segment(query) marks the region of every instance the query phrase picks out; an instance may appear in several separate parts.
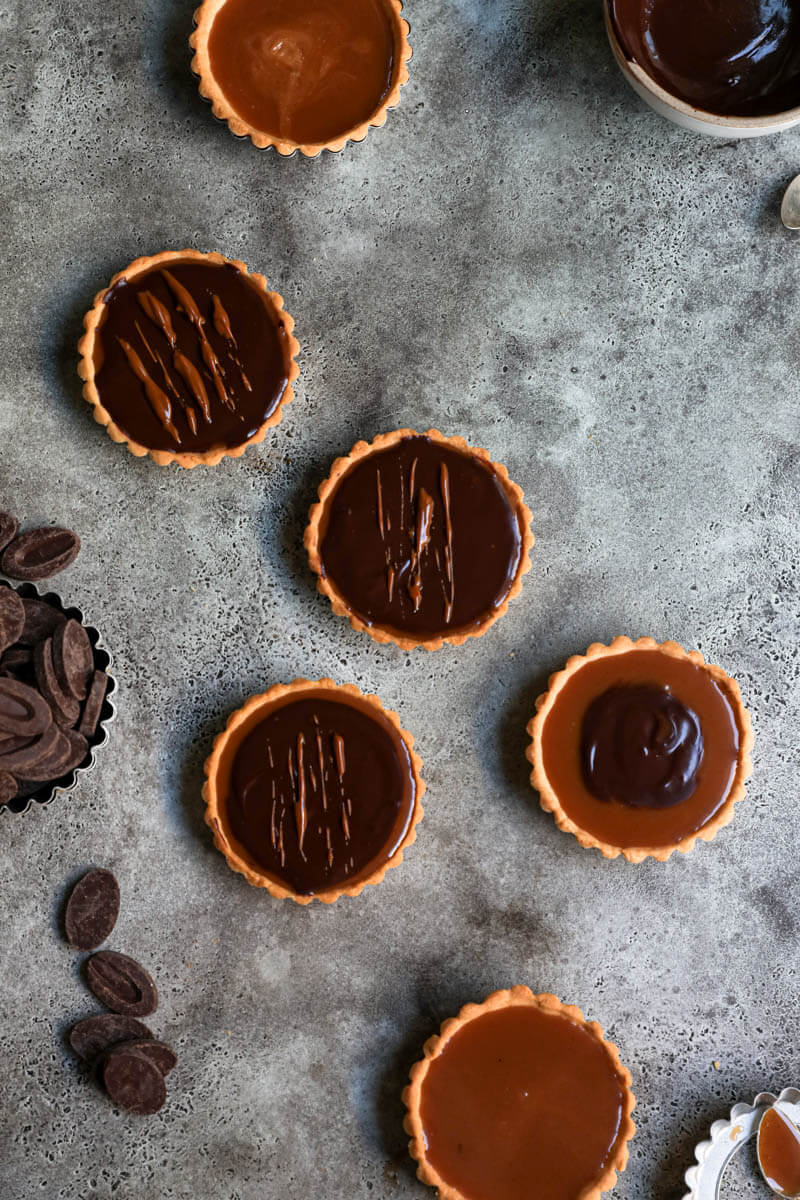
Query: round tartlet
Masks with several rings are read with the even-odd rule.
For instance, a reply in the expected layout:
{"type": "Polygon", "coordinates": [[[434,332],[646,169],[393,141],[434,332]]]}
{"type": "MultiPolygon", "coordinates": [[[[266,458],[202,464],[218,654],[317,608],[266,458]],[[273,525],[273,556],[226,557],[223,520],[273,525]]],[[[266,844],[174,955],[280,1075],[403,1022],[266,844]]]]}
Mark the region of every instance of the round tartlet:
{"type": "Polygon", "coordinates": [[[405,849],[416,840],[416,828],[424,814],[421,801],[426,789],[412,735],[402,728],[397,714],[383,708],[377,696],[363,694],[353,685],[336,685],[331,679],[277,685],[252,698],[232,714],[205,764],[205,819],[230,867],[254,886],[266,888],[277,899],[289,898],[304,905],[315,899],[330,904],[342,896],[358,896],[366,886],[380,884],[388,870],[401,864],[405,849]],[[253,801],[249,793],[261,779],[253,801]]]}
{"type": "Polygon", "coordinates": [[[482,1004],[468,1004],[424,1045],[424,1057],[413,1066],[402,1098],[408,1110],[405,1122],[410,1154],[418,1162],[418,1177],[437,1190],[441,1200],[546,1200],[593,1200],[612,1187],[629,1160],[627,1144],[636,1131],[631,1116],[635,1104],[630,1075],[598,1023],[586,1021],[580,1010],[548,994],[534,994],[525,986],[495,992],[482,1004]]]}
{"type": "Polygon", "coordinates": [[[751,774],[752,725],[737,683],[719,667],[707,663],[699,651],[688,652],[672,640],[660,644],[651,638],[616,637],[609,645],[594,643],[583,656],[570,657],[564,669],[550,677],[548,690],[536,700],[536,714],[527,726],[531,741],[526,753],[532,765],[531,784],[539,793],[542,809],[552,812],[559,828],[574,835],[582,846],[597,848],[606,857],[638,862],[650,857],[664,862],[677,850],[688,854],[699,838],[709,842],[733,817],[735,804],[745,796],[745,783],[751,774]],[[612,770],[618,790],[630,792],[626,801],[598,792],[596,780],[590,789],[588,771],[599,763],[612,770]],[[656,781],[648,797],[636,798],[637,780],[631,776],[631,758],[656,781]],[[600,729],[600,743],[591,740],[600,729]]]}
{"type": "Polygon", "coordinates": [[[286,8],[274,0],[273,11],[263,4],[254,15],[252,0],[204,0],[193,16],[196,28],[189,41],[194,53],[192,68],[199,80],[200,94],[211,103],[214,114],[238,137],[248,137],[259,149],[274,147],[283,157],[298,152],[314,158],[323,150],[339,151],[349,142],[362,142],[370,128],[384,125],[388,110],[398,105],[400,89],[408,80],[407,62],[411,57],[408,23],[402,18],[401,0],[349,0],[349,6],[329,0],[301,0],[289,21],[286,8]],[[358,45],[360,71],[352,73],[352,63],[358,45]],[[333,52],[334,45],[344,48],[338,56],[333,52]]]}
{"type": "Polygon", "coordinates": [[[470,447],[462,437],[446,437],[436,429],[420,434],[411,429],[402,429],[377,437],[372,443],[358,442],[347,456],[335,460],[328,477],[318,488],[319,501],[312,506],[304,539],[310,566],[318,577],[318,590],[330,600],[334,613],[347,617],[353,628],[384,644],[391,642],[406,650],[421,647],[432,651],[482,636],[507,610],[509,602],[521,592],[523,576],[530,570],[534,538],[530,528],[531,516],[520,487],[511,481],[504,465],[493,463],[487,450],[470,447]]]}
{"type": "Polygon", "coordinates": [[[139,258],[119,273],[98,293],[84,319],[85,332],[78,344],[83,394],[95,417],[115,442],[122,443],[137,457],[148,455],[160,466],[174,462],[185,468],[217,464],[223,457],[240,457],[249,446],[263,441],[267,430],[281,421],[284,406],[294,398],[292,384],[300,372],[294,357],[299,350],[292,317],[284,310],[282,296],[268,290],[267,280],[240,261],[187,249],[139,258]]]}

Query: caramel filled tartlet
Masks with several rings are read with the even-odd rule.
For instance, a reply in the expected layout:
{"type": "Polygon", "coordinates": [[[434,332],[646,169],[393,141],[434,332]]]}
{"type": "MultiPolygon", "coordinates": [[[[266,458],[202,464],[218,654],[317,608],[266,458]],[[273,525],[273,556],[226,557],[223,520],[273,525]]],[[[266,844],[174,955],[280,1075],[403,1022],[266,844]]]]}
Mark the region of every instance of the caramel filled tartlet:
{"type": "Polygon", "coordinates": [[[403,1099],[409,1112],[404,1122],[420,1180],[437,1189],[441,1200],[574,1200],[592,1200],[611,1188],[628,1160],[627,1143],[633,1135],[631,1077],[597,1022],[587,1022],[578,1008],[562,1004],[554,995],[534,995],[527,987],[495,992],[481,1005],[469,1004],[424,1045],[424,1058],[413,1066],[403,1099]]]}
{"type": "Polygon", "coordinates": [[[353,685],[338,686],[326,679],[279,685],[250,700],[232,715],[206,763],[206,819],[227,862],[253,885],[266,888],[272,895],[306,904],[315,898],[329,904],[343,895],[358,896],[365,886],[381,882],[387,870],[401,863],[405,848],[414,842],[423,811],[421,802],[425,789],[411,735],[402,729],[396,714],[383,709],[377,697],[364,695],[353,685]]]}
{"type": "Polygon", "coordinates": [[[347,457],[338,459],[319,491],[320,501],[311,508],[305,542],[312,570],[318,575],[318,590],[329,597],[335,614],[347,616],[355,630],[368,632],[377,642],[394,642],[405,649],[421,646],[433,651],[446,643],[458,645],[485,632],[506,610],[509,602],[521,589],[523,575],[530,569],[531,514],[523,501],[523,494],[502,465],[491,462],[487,450],[470,448],[462,438],[447,438],[434,429],[422,435],[407,429],[380,436],[372,443],[359,442],[347,457]]]}
{"type": "Polygon", "coordinates": [[[224,457],[239,457],[248,446],[262,441],[268,428],[280,423],[283,406],[293,398],[292,383],[300,373],[294,358],[300,347],[292,334],[294,323],[278,294],[269,291],[264,276],[250,273],[244,263],[217,254],[184,250],[136,260],[99,293],[84,320],[85,332],[79,344],[79,373],[84,382],[84,396],[113,440],[125,443],[135,456],[148,455],[161,466],[174,461],[184,467],[216,464],[224,457]]]}
{"type": "Polygon", "coordinates": [[[195,52],[192,64],[202,96],[211,102],[213,111],[238,136],[248,136],[258,148],[273,146],[284,156],[298,150],[312,158],[325,149],[340,151],[348,141],[362,141],[371,126],[384,125],[388,110],[398,104],[400,87],[408,80],[407,62],[411,56],[407,24],[402,18],[400,0],[292,0],[206,0],[195,12],[196,29],[189,41],[195,52]]]}
{"type": "Polygon", "coordinates": [[[619,637],[608,646],[596,643],[550,678],[548,691],[537,699],[537,712],[527,728],[532,740],[527,753],[532,765],[531,784],[539,791],[542,808],[553,813],[559,828],[574,835],[583,846],[598,848],[608,859],[621,855],[636,863],[649,856],[664,861],[676,850],[690,852],[698,838],[708,841],[733,818],[734,804],[743,798],[751,769],[752,729],[737,683],[719,667],[706,663],[699,651],[686,652],[677,643],[619,637]]]}

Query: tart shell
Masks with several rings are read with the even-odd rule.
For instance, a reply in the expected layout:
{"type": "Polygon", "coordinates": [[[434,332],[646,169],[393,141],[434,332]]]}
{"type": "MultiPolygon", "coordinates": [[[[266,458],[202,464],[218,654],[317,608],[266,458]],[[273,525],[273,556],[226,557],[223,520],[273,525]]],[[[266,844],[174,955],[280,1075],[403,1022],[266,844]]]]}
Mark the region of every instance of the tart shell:
{"type": "Polygon", "coordinates": [[[243,875],[252,886],[264,888],[277,899],[290,899],[303,906],[317,900],[330,905],[343,896],[356,897],[368,886],[373,886],[382,882],[388,870],[402,863],[405,850],[416,841],[417,828],[425,813],[421,802],[427,788],[421,774],[422,760],[413,748],[415,738],[402,727],[397,714],[384,708],[377,696],[364,694],[353,684],[338,685],[330,678],[317,681],[299,679],[288,685],[275,685],[264,693],[252,697],[241,707],[231,714],[224,730],[215,739],[212,751],[204,766],[206,778],[202,793],[206,805],[205,820],[211,829],[216,847],[221,851],[231,869],[243,875]],[[312,894],[299,894],[265,871],[256,869],[239,854],[226,828],[217,779],[221,758],[227,743],[241,725],[260,709],[265,709],[290,694],[300,698],[307,690],[329,689],[333,700],[340,694],[355,696],[386,718],[395,729],[408,750],[415,787],[414,805],[406,834],[394,854],[374,870],[368,877],[312,894]]]}
{"type": "Polygon", "coordinates": [[[195,30],[188,41],[194,53],[190,67],[198,79],[200,95],[211,104],[214,115],[225,123],[236,137],[248,137],[258,149],[272,147],[282,156],[289,156],[298,151],[306,157],[315,158],[324,150],[339,152],[350,142],[362,142],[371,127],[381,127],[385,124],[389,110],[397,106],[400,99],[400,90],[409,78],[407,64],[412,55],[409,39],[410,26],[402,16],[402,0],[383,0],[393,28],[395,70],[392,85],[381,103],[369,118],[329,141],[313,143],[301,143],[283,139],[252,126],[235,111],[223,92],[212,71],[209,52],[209,40],[214,20],[227,0],[205,0],[194,12],[195,30]]]}
{"type": "Polygon", "coordinates": [[[138,457],[148,456],[159,465],[164,466],[174,462],[185,468],[193,468],[199,465],[216,465],[225,457],[241,458],[248,446],[263,442],[268,429],[279,424],[282,419],[284,406],[292,401],[294,394],[292,384],[300,374],[295,358],[301,347],[292,333],[295,322],[285,310],[283,297],[269,290],[266,278],[262,275],[250,272],[245,263],[225,257],[217,252],[204,252],[186,249],[179,251],[167,251],[151,256],[140,257],[114,276],[108,285],[96,294],[92,306],[84,318],[84,333],[78,343],[79,360],[78,373],[83,382],[83,397],[92,408],[94,419],[103,426],[113,441],[125,444],[130,452],[138,457]],[[158,266],[177,261],[186,262],[201,262],[211,265],[232,265],[256,285],[283,323],[287,337],[285,369],[287,384],[278,406],[247,441],[235,447],[217,447],[204,451],[176,452],[149,448],[137,442],[124,433],[101,402],[95,380],[94,351],[107,294],[121,279],[132,279],[158,266]]]}
{"type": "Polygon", "coordinates": [[[421,1115],[422,1087],[432,1061],[440,1055],[451,1038],[469,1022],[486,1014],[506,1007],[535,1006],[547,1014],[564,1016],[584,1027],[604,1046],[624,1086],[624,1100],[617,1151],[601,1177],[575,1200],[596,1200],[615,1185],[618,1173],[624,1171],[629,1155],[627,1144],[637,1130],[630,1116],[635,1106],[635,1097],[631,1089],[631,1075],[621,1062],[617,1046],[606,1040],[600,1023],[587,1021],[578,1007],[564,1004],[555,996],[547,993],[535,994],[526,986],[518,985],[510,989],[493,992],[482,1004],[469,1003],[461,1009],[457,1017],[448,1019],[442,1024],[439,1034],[432,1036],[424,1045],[422,1058],[411,1067],[409,1084],[402,1093],[402,1099],[408,1111],[404,1121],[404,1129],[410,1137],[409,1152],[418,1164],[417,1175],[422,1182],[438,1189],[439,1200],[470,1200],[462,1192],[445,1182],[428,1160],[426,1140],[421,1115]]]}
{"type": "Polygon", "coordinates": [[[745,797],[745,783],[752,773],[751,751],[753,744],[751,719],[743,703],[739,686],[721,667],[707,663],[700,651],[687,651],[673,640],[658,644],[652,637],[642,637],[635,641],[625,636],[618,636],[608,645],[593,642],[584,655],[571,656],[563,669],[550,677],[547,691],[536,699],[536,714],[528,724],[527,731],[531,739],[525,754],[532,766],[530,783],[539,793],[541,809],[552,813],[559,828],[573,835],[583,847],[599,849],[604,857],[611,859],[621,855],[630,862],[640,862],[649,857],[661,861],[667,861],[674,852],[689,853],[699,839],[709,842],[733,819],[735,805],[745,797]],[[588,662],[603,656],[619,655],[634,650],[656,650],[671,657],[688,659],[697,666],[703,667],[726,695],[732,707],[739,732],[740,742],[736,771],[726,799],[718,811],[698,831],[675,843],[656,847],[622,847],[605,842],[579,826],[565,812],[544,768],[542,742],[544,724],[560,692],[570,678],[588,662]]]}
{"type": "Polygon", "coordinates": [[[523,576],[531,570],[531,552],[535,539],[530,527],[532,513],[525,504],[523,490],[511,480],[505,465],[492,462],[488,449],[471,447],[462,437],[447,437],[434,428],[420,434],[412,429],[406,428],[378,436],[370,443],[359,441],[346,456],[336,459],[327,478],[318,488],[319,501],[311,506],[304,541],[311,569],[317,576],[317,590],[329,598],[334,614],[347,617],[354,631],[367,633],[380,644],[393,643],[405,651],[421,647],[431,651],[439,650],[446,644],[456,646],[463,645],[468,639],[480,637],[507,612],[509,602],[521,593],[523,576]],[[437,635],[422,640],[385,627],[367,624],[353,610],[335,584],[324,573],[321,550],[324,533],[322,526],[327,504],[342,479],[357,462],[400,442],[408,437],[424,437],[486,462],[492,466],[511,506],[519,521],[521,540],[519,565],[510,589],[502,603],[490,612],[476,628],[446,636],[437,635]]]}

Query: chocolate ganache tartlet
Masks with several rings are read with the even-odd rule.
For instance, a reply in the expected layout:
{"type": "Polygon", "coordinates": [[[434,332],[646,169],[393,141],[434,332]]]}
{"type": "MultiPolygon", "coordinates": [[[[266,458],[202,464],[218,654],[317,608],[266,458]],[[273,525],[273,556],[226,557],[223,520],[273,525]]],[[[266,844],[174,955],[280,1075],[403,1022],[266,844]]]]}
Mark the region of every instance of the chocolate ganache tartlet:
{"type": "Polygon", "coordinates": [[[125,442],[135,455],[149,454],[161,466],[174,461],[185,467],[216,463],[226,456],[239,457],[249,445],[262,441],[268,428],[280,422],[283,406],[293,398],[292,383],[299,373],[294,357],[299,348],[292,332],[294,321],[283,309],[282,297],[268,290],[265,277],[249,273],[245,264],[216,254],[185,250],[139,259],[115,277],[98,295],[84,322],[86,331],[79,345],[85,399],[93,406],[95,418],[116,442],[125,442]]]}
{"type": "Polygon", "coordinates": [[[231,716],[206,765],[206,820],[230,866],[278,898],[290,898],[304,904],[315,898],[329,903],[344,895],[357,896],[367,884],[379,884],[388,869],[401,863],[404,849],[416,839],[416,827],[423,815],[421,761],[413,749],[413,737],[401,728],[397,715],[383,709],[377,697],[363,695],[352,684],[338,687],[328,679],[277,686],[251,700],[231,716]]]}
{"type": "Polygon", "coordinates": [[[599,848],[606,857],[622,856],[633,862],[649,856],[665,861],[674,850],[691,851],[698,837],[708,841],[733,818],[734,804],[744,796],[745,783],[751,772],[752,730],[737,684],[721,668],[706,663],[698,651],[688,653],[675,643],[619,637],[608,646],[594,643],[584,657],[576,656],[550,680],[548,691],[537,700],[537,713],[527,727],[532,739],[527,755],[533,766],[531,782],[539,792],[542,807],[553,813],[560,828],[575,835],[583,846],[599,848]]]}
{"type": "Polygon", "coordinates": [[[492,994],[482,1005],[469,1004],[424,1045],[424,1058],[414,1065],[403,1098],[408,1110],[405,1126],[421,1180],[437,1189],[442,1200],[593,1200],[612,1187],[628,1160],[627,1143],[636,1131],[630,1116],[636,1102],[630,1088],[631,1077],[597,1023],[586,1021],[577,1007],[564,1005],[552,994],[533,994],[527,987],[519,986],[492,994]]]}
{"type": "Polygon", "coordinates": [[[311,567],[318,576],[318,589],[330,599],[335,613],[347,616],[353,627],[380,642],[395,642],[405,649],[422,646],[432,650],[483,634],[506,610],[509,600],[520,591],[523,575],[530,569],[531,517],[520,488],[510,480],[505,467],[491,462],[487,451],[469,447],[462,438],[447,438],[434,429],[421,435],[412,430],[401,430],[377,438],[372,444],[358,442],[349,455],[336,461],[327,480],[319,488],[320,501],[312,507],[305,540],[311,567]]]}
{"type": "Polygon", "coordinates": [[[272,145],[284,156],[298,150],[313,157],[323,149],[341,150],[348,140],[362,141],[370,126],[383,126],[388,110],[398,104],[400,87],[408,80],[407,62],[411,54],[400,0],[292,0],[205,0],[195,14],[196,30],[189,41],[195,52],[192,64],[203,96],[211,102],[214,112],[238,136],[248,136],[260,149],[272,145]]]}

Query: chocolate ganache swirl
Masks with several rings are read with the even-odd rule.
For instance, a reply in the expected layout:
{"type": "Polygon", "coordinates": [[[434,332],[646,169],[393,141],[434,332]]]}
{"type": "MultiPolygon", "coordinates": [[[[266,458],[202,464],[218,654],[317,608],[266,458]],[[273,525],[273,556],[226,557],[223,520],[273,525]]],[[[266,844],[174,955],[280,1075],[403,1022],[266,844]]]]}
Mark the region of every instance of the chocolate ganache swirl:
{"type": "Polygon", "coordinates": [[[226,809],[232,833],[255,861],[299,894],[312,894],[363,877],[393,856],[408,830],[416,799],[416,785],[409,750],[396,728],[378,709],[355,696],[346,701],[331,698],[331,692],[321,690],[276,706],[248,733],[233,758],[226,809]]]}
{"type": "Polygon", "coordinates": [[[241,445],[251,438],[279,404],[288,383],[288,338],[282,318],[265,291],[233,264],[176,259],[114,284],[106,294],[94,352],[95,381],[101,403],[126,435],[149,449],[189,452],[241,445]]]}
{"type": "Polygon", "coordinates": [[[703,735],[697,715],[677,699],[666,687],[644,684],[614,686],[592,701],[583,719],[581,746],[583,773],[587,788],[597,799],[620,802],[633,807],[667,808],[687,800],[695,791],[704,751],[703,735]]]}

